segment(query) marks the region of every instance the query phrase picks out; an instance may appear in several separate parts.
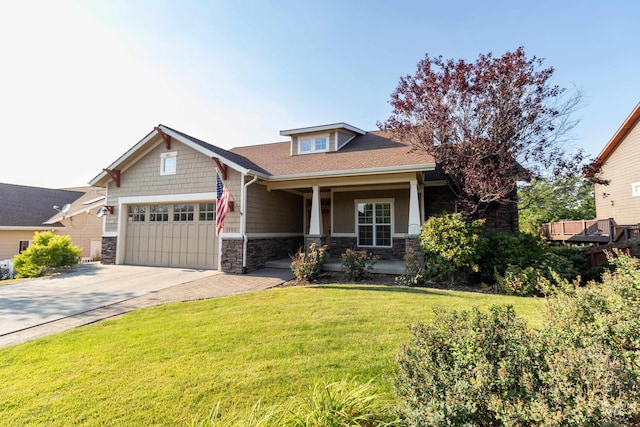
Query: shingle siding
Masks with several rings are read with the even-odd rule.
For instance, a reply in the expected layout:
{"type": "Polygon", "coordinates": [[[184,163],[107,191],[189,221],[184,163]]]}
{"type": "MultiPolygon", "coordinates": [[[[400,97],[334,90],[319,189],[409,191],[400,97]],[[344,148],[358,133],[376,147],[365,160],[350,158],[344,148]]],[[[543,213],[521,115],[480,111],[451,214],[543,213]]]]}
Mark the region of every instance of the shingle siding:
{"type": "MultiPolygon", "coordinates": [[[[172,141],[171,150],[167,150],[159,138],[158,144],[131,167],[121,173],[120,187],[116,187],[113,181],[109,182],[106,205],[113,205],[115,210],[114,215],[107,215],[105,231],[114,233],[117,229],[117,219],[120,214],[117,210],[118,202],[121,197],[146,196],[197,193],[215,192],[216,188],[215,162],[210,158],[175,140],[172,141]],[[161,160],[160,155],[166,152],[177,152],[176,175],[160,175],[161,160]]],[[[238,196],[232,193],[235,199],[239,200],[238,196]]]]}

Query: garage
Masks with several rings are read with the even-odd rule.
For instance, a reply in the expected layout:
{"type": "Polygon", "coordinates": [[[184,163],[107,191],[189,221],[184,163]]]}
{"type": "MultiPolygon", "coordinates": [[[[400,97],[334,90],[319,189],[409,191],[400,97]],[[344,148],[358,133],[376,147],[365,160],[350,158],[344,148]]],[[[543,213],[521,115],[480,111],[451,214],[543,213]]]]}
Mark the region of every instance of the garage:
{"type": "Polygon", "coordinates": [[[125,236],[125,264],[156,266],[181,267],[215,269],[217,265],[215,226],[215,202],[204,201],[195,203],[155,204],[134,204],[123,206],[127,213],[125,236]]]}

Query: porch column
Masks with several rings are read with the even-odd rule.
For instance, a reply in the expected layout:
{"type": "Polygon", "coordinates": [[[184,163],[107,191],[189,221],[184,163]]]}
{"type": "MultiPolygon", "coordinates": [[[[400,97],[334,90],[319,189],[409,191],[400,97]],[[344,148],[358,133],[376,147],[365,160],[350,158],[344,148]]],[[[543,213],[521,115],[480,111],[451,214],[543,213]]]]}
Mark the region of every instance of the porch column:
{"type": "Polygon", "coordinates": [[[413,236],[419,235],[421,222],[420,221],[420,212],[418,199],[417,180],[411,180],[410,183],[409,215],[408,226],[408,235],[413,236]]]}
{"type": "Polygon", "coordinates": [[[313,192],[312,197],[311,214],[310,218],[309,235],[316,236],[321,236],[323,231],[322,229],[321,214],[320,194],[318,185],[312,187],[313,192]]]}

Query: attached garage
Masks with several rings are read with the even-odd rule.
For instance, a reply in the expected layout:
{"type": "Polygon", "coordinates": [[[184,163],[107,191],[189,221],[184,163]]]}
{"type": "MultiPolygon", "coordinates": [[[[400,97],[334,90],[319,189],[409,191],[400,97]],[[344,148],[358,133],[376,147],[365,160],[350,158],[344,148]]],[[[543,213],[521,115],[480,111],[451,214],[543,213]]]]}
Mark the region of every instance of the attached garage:
{"type": "Polygon", "coordinates": [[[209,201],[188,203],[160,203],[123,205],[122,208],[126,213],[124,264],[158,266],[200,268],[213,269],[217,268],[217,257],[215,229],[215,202],[209,201]]]}

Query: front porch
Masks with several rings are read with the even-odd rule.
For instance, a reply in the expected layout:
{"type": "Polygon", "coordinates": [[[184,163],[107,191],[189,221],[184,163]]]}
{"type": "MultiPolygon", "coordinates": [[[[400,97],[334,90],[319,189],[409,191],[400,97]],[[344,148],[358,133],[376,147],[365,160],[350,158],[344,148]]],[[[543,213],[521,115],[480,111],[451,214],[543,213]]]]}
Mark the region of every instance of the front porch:
{"type": "MultiPolygon", "coordinates": [[[[373,266],[372,274],[378,274],[401,275],[405,274],[406,270],[406,263],[401,260],[378,260],[373,266]]],[[[327,258],[323,267],[323,271],[338,272],[342,272],[342,263],[339,259],[331,258],[327,258]]],[[[292,262],[290,258],[284,258],[282,259],[274,260],[266,262],[265,267],[272,268],[290,269],[291,262],[292,262]]]]}

